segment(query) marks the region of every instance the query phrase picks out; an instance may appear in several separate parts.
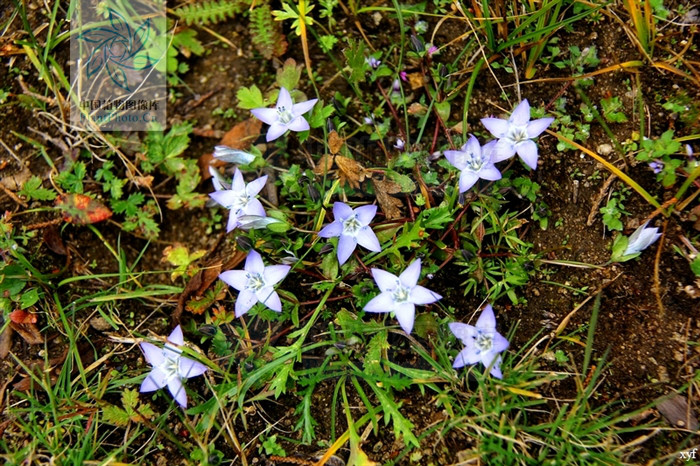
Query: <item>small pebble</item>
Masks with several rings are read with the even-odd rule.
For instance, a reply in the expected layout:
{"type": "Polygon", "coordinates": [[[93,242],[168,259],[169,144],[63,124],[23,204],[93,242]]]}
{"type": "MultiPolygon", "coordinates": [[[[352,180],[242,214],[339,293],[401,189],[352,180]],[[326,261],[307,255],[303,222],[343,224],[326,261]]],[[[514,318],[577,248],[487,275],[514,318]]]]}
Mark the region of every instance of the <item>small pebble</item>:
{"type": "Polygon", "coordinates": [[[597,147],[596,150],[598,154],[606,156],[612,153],[613,149],[612,145],[605,143],[607,144],[602,144],[597,147]]]}

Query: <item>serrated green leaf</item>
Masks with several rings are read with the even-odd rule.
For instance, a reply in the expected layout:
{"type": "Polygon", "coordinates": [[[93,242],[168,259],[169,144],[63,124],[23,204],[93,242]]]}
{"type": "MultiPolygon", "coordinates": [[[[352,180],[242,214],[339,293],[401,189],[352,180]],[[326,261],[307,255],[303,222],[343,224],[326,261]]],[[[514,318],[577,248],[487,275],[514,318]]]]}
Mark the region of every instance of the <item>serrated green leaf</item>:
{"type": "Polygon", "coordinates": [[[18,193],[20,195],[32,200],[53,200],[57,196],[56,192],[51,189],[43,188],[41,179],[36,176],[33,176],[25,182],[22,188],[18,193]]]}
{"type": "Polygon", "coordinates": [[[245,87],[240,88],[237,92],[236,96],[239,101],[238,103],[238,107],[244,109],[251,109],[265,107],[265,105],[262,94],[256,85],[253,85],[247,88],[245,87]]]}
{"type": "Polygon", "coordinates": [[[303,65],[297,65],[294,60],[289,60],[284,63],[282,68],[278,69],[276,77],[276,81],[279,86],[284,88],[291,92],[292,90],[296,89],[300,79],[303,67],[303,65]]]}
{"type": "Polygon", "coordinates": [[[130,421],[130,417],[128,413],[122,409],[112,405],[108,405],[102,409],[103,416],[103,420],[107,423],[118,426],[123,427],[127,426],[130,421]]]}

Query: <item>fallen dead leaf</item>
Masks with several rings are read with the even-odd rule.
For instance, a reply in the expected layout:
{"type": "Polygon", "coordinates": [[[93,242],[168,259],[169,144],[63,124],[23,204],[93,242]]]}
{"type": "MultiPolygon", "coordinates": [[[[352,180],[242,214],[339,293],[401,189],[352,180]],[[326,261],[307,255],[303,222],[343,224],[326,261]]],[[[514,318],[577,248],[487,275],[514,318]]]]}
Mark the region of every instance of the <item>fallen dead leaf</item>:
{"type": "Polygon", "coordinates": [[[135,176],[134,179],[135,184],[140,187],[150,188],[154,179],[155,178],[151,175],[147,175],[149,176],[135,176]]]}
{"type": "Polygon", "coordinates": [[[262,121],[252,117],[237,124],[222,137],[220,144],[231,148],[241,150],[247,150],[258,137],[259,137],[262,126],[262,121]]]}
{"type": "Polygon", "coordinates": [[[16,333],[17,332],[29,345],[36,345],[43,344],[44,340],[41,335],[38,329],[34,323],[29,323],[19,324],[14,322],[10,322],[10,325],[16,333]]]}
{"type": "Polygon", "coordinates": [[[387,179],[381,180],[372,179],[375,189],[378,202],[387,219],[394,219],[402,217],[401,210],[400,210],[403,206],[402,201],[390,195],[402,192],[401,191],[401,187],[396,183],[387,179]]]}
{"type": "Polygon", "coordinates": [[[691,409],[689,409],[686,398],[678,394],[676,394],[662,401],[658,404],[657,408],[669,424],[676,427],[697,431],[699,427],[699,423],[691,409]]]}
{"type": "Polygon", "coordinates": [[[423,87],[424,83],[424,77],[422,73],[418,72],[408,73],[407,76],[409,85],[412,91],[423,87]]]}
{"type": "Polygon", "coordinates": [[[339,155],[335,157],[335,162],[340,171],[339,177],[341,186],[344,186],[346,182],[354,189],[359,189],[362,181],[371,174],[358,162],[350,158],[339,155]]]}
{"type": "Polygon", "coordinates": [[[334,129],[329,135],[329,148],[330,152],[334,155],[338,154],[345,142],[343,138],[342,139],[334,129]]]}
{"type": "Polygon", "coordinates": [[[99,201],[93,199],[83,194],[72,193],[74,194],[64,194],[57,197],[55,203],[56,207],[62,211],[63,218],[66,222],[78,225],[83,225],[96,223],[107,219],[112,216],[112,211],[99,201]]]}
{"type": "Polygon", "coordinates": [[[0,359],[6,358],[10,351],[12,344],[12,331],[13,333],[12,327],[8,326],[0,334],[0,359]]]}
{"type": "Polygon", "coordinates": [[[44,230],[43,239],[45,245],[53,252],[60,255],[64,256],[68,254],[68,250],[65,245],[60,235],[60,231],[56,225],[51,225],[44,230]]]}
{"type": "Polygon", "coordinates": [[[320,175],[324,175],[329,172],[332,168],[334,163],[334,156],[329,154],[325,154],[313,170],[315,174],[320,175]]]}

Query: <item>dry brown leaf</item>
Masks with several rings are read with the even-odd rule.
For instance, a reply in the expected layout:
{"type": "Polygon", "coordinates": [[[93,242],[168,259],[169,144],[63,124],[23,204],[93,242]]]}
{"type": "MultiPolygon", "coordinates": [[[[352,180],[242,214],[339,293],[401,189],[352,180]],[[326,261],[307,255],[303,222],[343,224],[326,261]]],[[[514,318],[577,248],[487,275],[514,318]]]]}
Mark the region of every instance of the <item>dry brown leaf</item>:
{"type": "Polygon", "coordinates": [[[411,90],[415,90],[423,87],[424,83],[424,77],[422,73],[418,72],[408,73],[407,76],[409,84],[411,90]]]}
{"type": "Polygon", "coordinates": [[[234,149],[243,150],[247,150],[258,137],[262,126],[262,121],[252,117],[235,125],[232,129],[227,132],[221,140],[220,144],[234,149]]]}
{"type": "Polygon", "coordinates": [[[134,179],[135,184],[140,187],[150,188],[154,179],[155,178],[151,175],[147,175],[149,176],[135,176],[134,179]]]}
{"type": "Polygon", "coordinates": [[[400,210],[403,206],[402,201],[390,195],[393,194],[400,193],[401,189],[400,185],[386,179],[382,180],[377,180],[373,179],[373,181],[378,202],[387,219],[394,219],[402,217],[401,210],[400,210]]]}
{"type": "Polygon", "coordinates": [[[408,114],[412,115],[423,116],[427,113],[427,107],[424,105],[417,102],[413,102],[409,107],[408,110],[408,114]]]}
{"type": "Polygon", "coordinates": [[[339,136],[337,132],[334,130],[329,133],[329,147],[331,154],[335,155],[338,154],[344,144],[344,139],[339,136]]]}
{"type": "Polygon", "coordinates": [[[657,408],[662,415],[670,425],[681,428],[685,428],[694,431],[696,431],[700,425],[692,410],[688,406],[686,399],[680,395],[677,394],[665,399],[658,404],[657,408]]]}
{"type": "Polygon", "coordinates": [[[340,170],[339,178],[341,186],[344,186],[346,182],[354,189],[359,189],[362,181],[370,175],[364,167],[356,161],[347,157],[339,155],[335,157],[335,162],[340,170]]]}
{"type": "Polygon", "coordinates": [[[332,168],[334,163],[334,156],[329,154],[325,154],[313,170],[315,174],[320,175],[324,175],[329,172],[332,168]]]}
{"type": "Polygon", "coordinates": [[[35,324],[32,323],[18,324],[10,321],[10,325],[16,333],[17,332],[29,345],[36,345],[43,344],[44,340],[35,324]]]}
{"type": "Polygon", "coordinates": [[[13,333],[12,327],[8,326],[5,330],[0,333],[0,359],[6,358],[10,351],[12,344],[12,331],[13,333]]]}

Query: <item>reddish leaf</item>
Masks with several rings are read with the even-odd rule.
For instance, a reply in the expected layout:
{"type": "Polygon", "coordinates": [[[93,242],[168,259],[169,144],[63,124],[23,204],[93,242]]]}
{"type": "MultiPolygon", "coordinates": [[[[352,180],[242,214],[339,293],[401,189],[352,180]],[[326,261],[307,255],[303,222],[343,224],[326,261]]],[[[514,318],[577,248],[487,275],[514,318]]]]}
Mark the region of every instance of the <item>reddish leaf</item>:
{"type": "Polygon", "coordinates": [[[252,145],[253,141],[259,137],[262,126],[262,121],[252,117],[237,124],[225,134],[221,141],[221,144],[233,148],[233,149],[246,150],[252,145]]]}
{"type": "Polygon", "coordinates": [[[82,194],[62,194],[55,200],[56,207],[62,210],[63,218],[67,222],[79,225],[92,224],[105,220],[111,217],[112,213],[110,209],[100,202],[82,194]]]}
{"type": "Polygon", "coordinates": [[[16,310],[10,313],[10,320],[17,324],[33,324],[37,322],[37,318],[35,314],[30,313],[23,310],[16,310]]]}
{"type": "Polygon", "coordinates": [[[59,228],[55,225],[51,225],[44,230],[43,238],[44,242],[50,250],[57,254],[62,255],[67,255],[68,251],[60,235],[59,228]]]}

